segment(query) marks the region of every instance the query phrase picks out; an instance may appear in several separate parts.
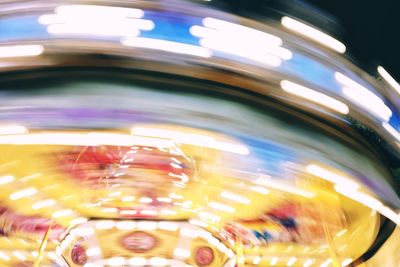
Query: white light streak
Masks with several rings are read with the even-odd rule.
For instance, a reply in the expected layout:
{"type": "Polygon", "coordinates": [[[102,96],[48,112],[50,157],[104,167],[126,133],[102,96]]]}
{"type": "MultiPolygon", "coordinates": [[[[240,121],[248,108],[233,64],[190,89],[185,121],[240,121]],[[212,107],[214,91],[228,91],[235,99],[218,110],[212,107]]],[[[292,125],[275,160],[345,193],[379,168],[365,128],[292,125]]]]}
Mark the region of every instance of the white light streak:
{"type": "Polygon", "coordinates": [[[180,234],[183,236],[193,238],[197,238],[198,236],[198,231],[195,229],[185,227],[180,229],[180,234]]]}
{"type": "Polygon", "coordinates": [[[1,176],[0,179],[0,185],[6,184],[11,182],[15,180],[14,176],[8,175],[4,176],[1,176]]]}
{"type": "Polygon", "coordinates": [[[139,9],[120,7],[109,6],[99,5],[68,5],[64,6],[60,6],[56,8],[56,14],[75,16],[77,17],[85,15],[89,13],[96,16],[119,17],[139,18],[143,17],[144,13],[143,11],[139,9]]]}
{"type": "MultiPolygon", "coordinates": [[[[0,46],[0,58],[7,58],[22,57],[26,57],[37,56],[43,53],[44,49],[45,48],[41,45],[15,45],[11,46],[0,46]]],[[[19,128],[18,131],[24,130],[23,129],[23,128],[19,128]]],[[[8,130],[12,130],[11,128],[8,130]]],[[[13,129],[16,130],[16,128],[13,129]]],[[[6,129],[5,132],[7,132],[6,129]]],[[[13,126],[16,127],[18,126],[13,126]]]]}
{"type": "Polygon", "coordinates": [[[179,54],[185,54],[190,55],[207,58],[211,57],[211,52],[207,49],[199,46],[170,41],[159,39],[148,38],[140,37],[135,38],[127,38],[121,41],[123,45],[136,47],[143,48],[159,50],[179,54]]]}
{"type": "Polygon", "coordinates": [[[178,225],[175,223],[173,222],[163,221],[158,223],[158,228],[162,230],[172,231],[176,231],[178,229],[178,225]]]}
{"type": "Polygon", "coordinates": [[[168,209],[162,209],[160,213],[163,215],[172,216],[177,214],[177,211],[168,209]]]}
{"type": "Polygon", "coordinates": [[[154,202],[153,201],[153,199],[148,197],[141,197],[139,200],[140,203],[146,203],[146,204],[154,202]]]}
{"type": "Polygon", "coordinates": [[[48,200],[41,201],[36,203],[32,205],[32,208],[36,210],[39,209],[46,207],[48,207],[52,206],[56,204],[56,201],[52,199],[46,199],[48,200]]]}
{"type": "Polygon", "coordinates": [[[307,37],[315,41],[340,53],[344,53],[346,50],[346,46],[342,43],[327,34],[320,31],[308,25],[289,17],[285,16],[281,20],[282,25],[287,28],[298,33],[307,37]]]}
{"type": "Polygon", "coordinates": [[[251,190],[255,192],[259,193],[263,195],[265,195],[269,194],[269,190],[263,187],[259,186],[254,186],[250,187],[250,189],[251,190]]]}
{"type": "Polygon", "coordinates": [[[113,221],[97,221],[95,225],[96,229],[102,230],[106,230],[111,229],[115,226],[115,222],[113,221]]]}
{"type": "MultiPolygon", "coordinates": [[[[236,36],[239,38],[247,38],[251,40],[257,40],[266,44],[271,45],[278,46],[282,44],[282,40],[278,37],[261,31],[244,26],[226,21],[208,17],[205,17],[202,22],[204,26],[210,29],[215,29],[219,34],[224,33],[229,36],[236,36]]],[[[208,34],[205,35],[200,33],[195,36],[202,37],[206,37],[208,34]]]]}
{"type": "MultiPolygon", "coordinates": [[[[223,52],[231,54],[264,64],[275,67],[279,66],[282,63],[278,56],[268,54],[265,50],[261,50],[253,48],[247,48],[240,45],[240,43],[236,44],[231,40],[217,39],[204,38],[200,40],[200,44],[202,47],[223,52]]],[[[290,58],[292,54],[284,56],[287,58],[290,58]]]]}
{"type": "Polygon", "coordinates": [[[150,265],[157,266],[164,266],[168,264],[168,263],[167,259],[159,257],[151,257],[149,261],[150,265]]]}
{"type": "Polygon", "coordinates": [[[122,257],[115,257],[108,259],[108,265],[113,266],[123,266],[125,263],[125,259],[122,257]]]}
{"type": "Polygon", "coordinates": [[[105,208],[101,209],[101,212],[104,213],[114,213],[118,212],[118,209],[116,208],[105,208]]]}
{"type": "Polygon", "coordinates": [[[56,218],[65,217],[73,214],[73,211],[69,209],[63,209],[65,210],[61,210],[53,213],[52,216],[54,218],[56,218]]]}
{"type": "Polygon", "coordinates": [[[328,258],[330,259],[328,259],[321,264],[320,267],[326,267],[330,265],[332,261],[332,259],[328,258]]]}
{"type": "Polygon", "coordinates": [[[54,34],[83,34],[88,35],[109,36],[136,36],[140,33],[136,25],[125,25],[121,23],[108,24],[105,22],[101,23],[101,25],[96,25],[93,21],[89,24],[78,23],[78,22],[66,24],[58,24],[50,25],[46,28],[48,32],[54,34]]]}
{"type": "Polygon", "coordinates": [[[212,213],[206,212],[203,211],[198,214],[201,219],[207,221],[211,223],[215,223],[219,221],[220,219],[221,218],[217,215],[212,213]]]}
{"type": "Polygon", "coordinates": [[[377,69],[379,74],[385,79],[388,84],[396,90],[396,92],[400,94],[400,84],[385,70],[382,66],[378,66],[377,69]]]}
{"type": "Polygon", "coordinates": [[[136,222],[130,221],[121,221],[116,223],[116,228],[120,230],[131,230],[135,229],[136,225],[136,222]]]}
{"type": "Polygon", "coordinates": [[[303,267],[309,267],[313,264],[314,260],[312,259],[308,259],[304,262],[303,267]]]}
{"type": "Polygon", "coordinates": [[[135,210],[121,210],[120,213],[122,215],[136,215],[138,212],[135,210]]]}
{"type": "Polygon", "coordinates": [[[12,254],[17,258],[22,261],[26,261],[27,258],[26,257],[22,252],[18,251],[13,251],[12,254]]]}
{"type": "Polygon", "coordinates": [[[81,217],[79,218],[73,219],[70,223],[71,226],[82,224],[87,222],[88,220],[87,218],[81,217]]]}
{"type": "Polygon", "coordinates": [[[366,206],[371,208],[371,209],[379,211],[383,206],[382,202],[381,202],[377,199],[371,196],[361,192],[350,189],[345,186],[341,185],[335,185],[335,190],[339,193],[360,203],[366,206]]]}
{"type": "Polygon", "coordinates": [[[29,197],[37,193],[37,192],[36,188],[26,188],[28,189],[24,189],[11,194],[10,197],[11,200],[17,200],[23,198],[29,197]]]}
{"type": "Polygon", "coordinates": [[[378,210],[381,214],[391,220],[399,226],[400,226],[400,214],[398,214],[388,207],[384,206],[379,210],[378,210]]]}
{"type": "Polygon", "coordinates": [[[90,257],[97,256],[101,254],[101,252],[100,248],[96,247],[91,248],[87,249],[85,253],[86,253],[86,255],[90,257]]]}
{"type": "Polygon", "coordinates": [[[167,203],[171,203],[172,201],[172,199],[167,197],[157,197],[157,201],[167,203]]]}
{"type": "Polygon", "coordinates": [[[400,142],[400,132],[393,128],[389,123],[383,122],[382,125],[384,128],[385,129],[399,142],[400,142]]]}
{"type": "Polygon", "coordinates": [[[310,198],[314,198],[316,194],[310,191],[303,189],[281,182],[270,179],[266,179],[262,177],[261,177],[255,181],[255,183],[261,185],[278,190],[298,195],[303,197],[310,198]]]}
{"type": "Polygon", "coordinates": [[[145,215],[152,216],[156,216],[158,213],[158,211],[156,210],[142,210],[141,209],[140,214],[145,215]]]}
{"type": "Polygon", "coordinates": [[[146,146],[166,147],[167,148],[173,146],[173,143],[169,140],[135,136],[123,134],[99,133],[94,133],[96,132],[86,134],[76,133],[61,133],[48,133],[26,134],[0,136],[0,144],[27,145],[54,145],[77,146],[97,146],[104,145],[117,146],[130,147],[135,145],[146,146]]]}
{"type": "Polygon", "coordinates": [[[188,222],[191,224],[196,225],[201,227],[206,228],[210,225],[209,224],[203,221],[194,219],[192,219],[188,222]]]}
{"type": "Polygon", "coordinates": [[[245,197],[228,191],[225,191],[221,193],[221,197],[237,202],[242,204],[246,204],[247,205],[251,203],[250,199],[249,199],[245,197]]]}
{"type": "Polygon", "coordinates": [[[352,264],[353,259],[349,258],[347,258],[343,260],[341,264],[343,267],[349,265],[351,262],[352,264]]]}
{"type": "Polygon", "coordinates": [[[157,222],[143,221],[141,221],[137,223],[137,228],[140,230],[148,230],[146,231],[156,230],[158,227],[157,222]]]}
{"type": "MultiPolygon", "coordinates": [[[[28,133],[28,129],[26,127],[19,125],[3,125],[1,126],[0,127],[0,135],[20,134],[24,134],[28,133]]],[[[1,52],[1,48],[0,46],[0,50],[1,52]]]]}
{"type": "Polygon", "coordinates": [[[295,257],[291,257],[288,261],[286,265],[289,266],[293,266],[297,260],[297,258],[295,257]]]}
{"type": "Polygon", "coordinates": [[[171,130],[155,128],[145,127],[135,127],[131,129],[131,133],[134,135],[161,138],[170,139],[180,143],[190,145],[204,147],[224,151],[242,155],[246,155],[250,153],[247,147],[237,144],[229,142],[224,142],[216,140],[212,137],[204,135],[187,133],[171,130]]]}
{"type": "Polygon", "coordinates": [[[126,197],[122,197],[121,200],[124,202],[132,202],[136,199],[135,198],[134,196],[124,196],[126,197]]]}
{"type": "Polygon", "coordinates": [[[306,99],[331,109],[342,114],[349,114],[349,109],[347,105],[339,101],[334,98],[324,94],[308,88],[292,82],[284,80],[280,83],[283,90],[290,93],[306,99]]]}
{"type": "Polygon", "coordinates": [[[366,88],[341,73],[337,72],[336,71],[335,76],[336,80],[342,84],[343,86],[342,90],[345,95],[354,102],[376,115],[385,121],[389,121],[390,117],[392,116],[392,112],[388,106],[386,106],[382,99],[366,88]]]}
{"type": "Polygon", "coordinates": [[[350,179],[342,176],[338,174],[325,169],[319,166],[311,164],[306,167],[307,172],[318,177],[330,182],[334,184],[342,185],[348,187],[349,189],[356,190],[361,186],[355,182],[354,182],[350,179]]]}
{"type": "Polygon", "coordinates": [[[345,234],[348,230],[347,229],[343,229],[337,233],[336,236],[339,237],[345,234]]]}
{"type": "Polygon", "coordinates": [[[219,210],[224,211],[229,213],[233,213],[235,212],[235,208],[232,207],[221,203],[212,201],[208,205],[213,208],[219,210]]]}
{"type": "Polygon", "coordinates": [[[132,257],[131,259],[130,257],[129,263],[130,265],[137,266],[145,266],[147,262],[148,261],[144,258],[140,257],[132,257]]]}
{"type": "Polygon", "coordinates": [[[56,9],[56,14],[43,15],[39,17],[39,23],[48,25],[47,30],[49,33],[56,34],[79,34],[105,36],[110,36],[123,37],[130,36],[130,37],[139,35],[140,31],[138,30],[151,30],[154,28],[154,24],[151,20],[140,19],[143,15],[143,10],[129,8],[105,6],[85,5],[71,5],[69,6],[61,6],[56,9]]]}
{"type": "Polygon", "coordinates": [[[278,257],[272,257],[272,259],[270,261],[270,265],[273,266],[274,266],[278,263],[279,259],[278,257]]]}
{"type": "Polygon", "coordinates": [[[257,256],[255,256],[252,261],[253,264],[258,265],[261,261],[261,257],[257,256]]]}
{"type": "Polygon", "coordinates": [[[0,259],[4,260],[5,261],[9,261],[10,259],[10,257],[5,253],[0,251],[0,259]]]}
{"type": "Polygon", "coordinates": [[[95,232],[94,228],[90,227],[85,227],[81,228],[78,228],[71,230],[71,235],[74,235],[84,237],[93,235],[95,232]]]}
{"type": "Polygon", "coordinates": [[[190,250],[182,248],[176,248],[175,250],[174,248],[173,254],[178,257],[183,258],[189,258],[191,254],[190,250]]]}

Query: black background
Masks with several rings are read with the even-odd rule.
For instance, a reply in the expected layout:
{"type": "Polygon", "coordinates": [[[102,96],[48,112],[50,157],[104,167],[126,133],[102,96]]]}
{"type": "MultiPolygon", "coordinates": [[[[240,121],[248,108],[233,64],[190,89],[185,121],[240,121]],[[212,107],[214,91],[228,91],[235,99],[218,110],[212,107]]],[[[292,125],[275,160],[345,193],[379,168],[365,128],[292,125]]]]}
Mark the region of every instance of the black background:
{"type": "Polygon", "coordinates": [[[371,73],[376,72],[376,65],[380,64],[399,82],[400,76],[400,0],[306,0],[310,3],[333,15],[342,28],[343,34],[343,41],[346,45],[350,54],[352,54],[357,63],[364,69],[371,73]]]}
{"type": "Polygon", "coordinates": [[[305,21],[316,26],[344,43],[347,47],[346,56],[356,64],[373,76],[377,76],[377,66],[381,65],[400,83],[400,0],[211,0],[209,3],[224,10],[246,17],[257,19],[263,19],[270,18],[278,21],[282,15],[288,14],[305,21]]]}

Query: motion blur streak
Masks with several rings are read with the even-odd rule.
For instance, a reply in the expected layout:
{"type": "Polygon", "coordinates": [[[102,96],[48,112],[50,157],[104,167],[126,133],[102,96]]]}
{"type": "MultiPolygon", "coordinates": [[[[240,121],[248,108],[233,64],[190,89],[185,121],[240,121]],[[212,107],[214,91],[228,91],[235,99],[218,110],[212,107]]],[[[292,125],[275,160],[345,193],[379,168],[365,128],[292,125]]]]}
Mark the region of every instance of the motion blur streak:
{"type": "Polygon", "coordinates": [[[357,191],[347,187],[346,185],[336,185],[335,188],[336,191],[348,197],[365,205],[366,206],[371,208],[371,209],[379,211],[383,206],[382,202],[371,196],[362,192],[357,191]]]}
{"type": "Polygon", "coordinates": [[[204,135],[195,134],[187,133],[165,129],[152,128],[140,127],[134,127],[131,131],[133,135],[159,138],[164,139],[169,139],[172,141],[176,141],[180,143],[185,144],[197,146],[210,148],[218,150],[225,151],[242,155],[246,155],[250,153],[249,149],[247,147],[229,142],[220,141],[208,136],[204,135]]]}
{"type": "Polygon", "coordinates": [[[296,20],[292,18],[284,16],[286,17],[282,17],[281,22],[283,26],[300,34],[309,37],[309,38],[322,44],[340,53],[345,53],[347,47],[342,43],[330,36],[310,26],[296,20]]]}
{"type": "Polygon", "coordinates": [[[349,114],[349,109],[347,105],[331,97],[313,90],[292,82],[284,80],[285,81],[281,81],[281,86],[283,90],[290,93],[301,97],[322,105],[334,110],[340,113],[345,114],[349,114]]]}
{"type": "Polygon", "coordinates": [[[290,185],[290,184],[274,180],[268,178],[260,177],[255,182],[256,184],[261,185],[278,190],[290,193],[307,198],[312,198],[316,196],[316,194],[310,191],[290,185]]]}
{"type": "Polygon", "coordinates": [[[142,17],[145,13],[139,9],[120,7],[109,6],[91,5],[67,5],[65,6],[60,6],[56,8],[56,13],[61,15],[81,17],[90,14],[102,16],[113,17],[119,17],[138,18],[142,17]]]}
{"type": "Polygon", "coordinates": [[[0,125],[0,135],[6,135],[17,134],[21,134],[28,133],[28,129],[26,127],[19,125],[0,125]]]}
{"type": "Polygon", "coordinates": [[[278,46],[282,44],[282,40],[280,38],[273,35],[244,26],[229,22],[213,18],[208,17],[203,19],[203,25],[209,28],[218,30],[218,33],[224,33],[228,35],[232,35],[245,39],[249,37],[258,37],[258,41],[268,41],[268,44],[278,46]]]}
{"type": "Polygon", "coordinates": [[[269,65],[275,67],[279,66],[281,64],[281,60],[277,57],[266,53],[260,53],[260,50],[256,49],[250,49],[243,46],[239,44],[227,44],[219,40],[214,40],[205,38],[200,40],[200,43],[203,47],[221,51],[232,54],[258,62],[269,65]]]}
{"type": "Polygon", "coordinates": [[[336,71],[335,76],[336,80],[343,85],[343,93],[353,101],[375,114],[385,121],[389,121],[390,117],[392,116],[392,112],[388,106],[386,106],[382,99],[369,90],[341,73],[337,72],[336,71]]]}
{"type": "Polygon", "coordinates": [[[312,265],[314,261],[312,259],[308,259],[305,263],[304,261],[303,267],[310,267],[312,265]]]}
{"type": "Polygon", "coordinates": [[[185,54],[190,55],[207,58],[212,56],[211,52],[207,49],[198,46],[192,45],[176,42],[158,39],[146,38],[139,37],[137,38],[129,38],[122,40],[122,44],[135,47],[153,49],[180,54],[185,54]]]}
{"type": "Polygon", "coordinates": [[[91,35],[114,36],[136,36],[140,34],[140,30],[150,30],[154,28],[154,24],[151,20],[138,19],[143,16],[143,11],[138,9],[122,8],[102,6],[78,5],[74,5],[72,6],[61,6],[56,9],[56,14],[43,15],[39,17],[39,23],[48,25],[47,30],[49,33],[58,34],[84,34],[91,35]]]}
{"type": "Polygon", "coordinates": [[[393,87],[396,91],[396,92],[400,94],[400,84],[385,70],[382,66],[378,66],[377,69],[379,74],[385,79],[387,83],[393,87]]]}
{"type": "Polygon", "coordinates": [[[212,18],[203,18],[203,25],[206,27],[195,25],[190,28],[190,33],[195,36],[200,38],[200,45],[206,48],[217,51],[234,55],[252,60],[261,63],[276,67],[281,64],[280,58],[287,60],[292,59],[292,52],[280,46],[282,44],[282,40],[275,36],[247,27],[225,21],[212,18]]]}
{"type": "Polygon", "coordinates": [[[328,28],[336,33],[336,20],[297,1],[264,1],[253,10],[247,10],[248,1],[239,9],[233,1],[223,0],[210,2],[185,0],[135,1],[81,1],[0,1],[0,97],[0,231],[0,266],[81,267],[112,266],[235,267],[270,266],[283,267],[338,267],[342,264],[361,267],[399,267],[400,257],[393,245],[392,264],[367,264],[366,257],[381,251],[377,246],[390,237],[399,248],[400,225],[399,171],[400,167],[400,111],[395,80],[382,68],[377,67],[382,80],[374,80],[350,61],[343,44],[317,29],[328,28]],[[303,17],[305,24],[290,18],[303,17]],[[317,26],[307,26],[305,20],[317,26]]]}
{"type": "Polygon", "coordinates": [[[382,123],[383,128],[387,130],[399,143],[400,141],[400,132],[395,129],[389,124],[385,122],[382,123]]]}
{"type": "Polygon", "coordinates": [[[346,186],[347,188],[351,188],[353,190],[357,190],[360,186],[356,183],[347,178],[330,171],[327,170],[316,165],[308,165],[306,168],[308,172],[312,174],[328,181],[335,184],[346,186]]]}
{"type": "Polygon", "coordinates": [[[0,136],[0,144],[29,145],[38,145],[42,144],[51,145],[83,146],[111,145],[114,146],[129,146],[138,145],[164,147],[170,147],[174,144],[167,140],[141,137],[119,134],[93,133],[84,134],[62,133],[38,133],[36,134],[32,134],[10,135],[0,136]]]}
{"type": "Polygon", "coordinates": [[[37,193],[37,189],[35,188],[27,188],[13,193],[10,195],[10,199],[12,200],[16,200],[27,197],[31,196],[37,193]]]}
{"type": "Polygon", "coordinates": [[[323,262],[320,266],[321,267],[327,267],[332,263],[332,259],[327,259],[327,260],[323,262]]]}
{"type": "Polygon", "coordinates": [[[41,45],[15,45],[11,46],[0,46],[0,58],[24,57],[37,56],[43,53],[44,49],[45,48],[41,45]]]}

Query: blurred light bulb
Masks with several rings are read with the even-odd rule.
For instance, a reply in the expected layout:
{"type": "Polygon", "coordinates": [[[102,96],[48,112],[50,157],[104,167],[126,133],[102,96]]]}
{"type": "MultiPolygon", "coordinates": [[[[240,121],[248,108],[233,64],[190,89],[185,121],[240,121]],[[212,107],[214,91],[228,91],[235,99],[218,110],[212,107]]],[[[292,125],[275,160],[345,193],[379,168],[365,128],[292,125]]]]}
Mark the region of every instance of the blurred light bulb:
{"type": "Polygon", "coordinates": [[[306,99],[324,106],[343,114],[349,114],[349,109],[347,105],[329,96],[300,85],[289,81],[283,80],[281,84],[282,89],[290,93],[306,99]]]}
{"type": "Polygon", "coordinates": [[[327,34],[320,31],[306,24],[289,17],[284,16],[281,20],[282,25],[287,28],[307,37],[319,43],[336,51],[343,54],[346,50],[346,46],[342,43],[327,34]]]}

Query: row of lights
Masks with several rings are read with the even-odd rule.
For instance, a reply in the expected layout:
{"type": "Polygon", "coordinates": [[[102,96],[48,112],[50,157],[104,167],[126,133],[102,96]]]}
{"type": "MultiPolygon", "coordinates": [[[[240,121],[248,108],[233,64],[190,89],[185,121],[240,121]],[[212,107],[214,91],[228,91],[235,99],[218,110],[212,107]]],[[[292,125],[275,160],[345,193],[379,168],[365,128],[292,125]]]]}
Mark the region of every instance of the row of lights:
{"type": "Polygon", "coordinates": [[[360,203],[380,213],[384,216],[388,218],[398,225],[400,225],[400,214],[397,214],[395,211],[388,207],[383,205],[383,203],[374,197],[367,194],[363,192],[359,191],[360,187],[359,184],[348,178],[317,165],[311,164],[306,167],[306,171],[309,173],[334,184],[334,189],[339,193],[360,203]]]}
{"type": "MultiPolygon", "coordinates": [[[[400,135],[399,131],[393,128],[388,122],[393,113],[385,104],[381,99],[368,89],[342,74],[343,73],[335,72],[335,78],[342,86],[342,91],[345,96],[383,120],[382,125],[399,143],[400,141],[400,135]]],[[[299,34],[307,37],[340,53],[344,53],[346,49],[345,45],[332,37],[306,24],[289,17],[284,16],[281,20],[283,26],[299,34]]],[[[282,81],[281,86],[284,90],[302,97],[332,109],[343,114],[348,114],[349,110],[348,106],[341,102],[331,97],[313,90],[289,81],[282,81]]],[[[396,92],[400,94],[400,85],[382,66],[378,66],[377,71],[381,76],[396,92]]]]}
{"type": "MultiPolygon", "coordinates": [[[[294,265],[296,263],[300,260],[296,257],[291,257],[288,259],[280,259],[279,257],[275,256],[274,257],[270,257],[269,262],[269,266],[275,266],[280,262],[278,261],[282,261],[286,262],[285,265],[289,267],[294,265]]],[[[313,267],[311,266],[327,267],[332,263],[332,259],[327,259],[318,265],[315,259],[305,259],[302,265],[304,267],[313,267]]],[[[268,258],[267,257],[255,256],[251,256],[251,263],[254,265],[259,265],[263,260],[267,260],[268,258]]],[[[353,261],[351,258],[347,258],[342,261],[341,266],[347,266],[353,261]]],[[[244,264],[245,259],[242,259],[242,260],[244,264]]],[[[241,259],[238,260],[240,263],[241,259]]]]}
{"type": "Polygon", "coordinates": [[[167,221],[162,221],[158,222],[154,221],[141,221],[137,222],[133,221],[123,221],[105,220],[93,222],[94,226],[90,226],[91,222],[87,225],[81,225],[76,228],[71,230],[69,235],[62,241],[60,245],[62,249],[65,249],[72,241],[75,237],[86,237],[94,235],[95,229],[100,230],[110,230],[115,228],[121,230],[131,231],[131,230],[154,231],[158,229],[162,230],[175,232],[179,230],[180,235],[192,238],[202,238],[210,244],[214,246],[218,249],[223,253],[227,253],[232,258],[232,254],[227,247],[210,233],[202,229],[192,225],[187,225],[185,224],[167,221]]]}
{"type": "Polygon", "coordinates": [[[40,144],[53,145],[92,146],[105,145],[129,147],[137,145],[149,147],[172,148],[176,142],[183,144],[190,145],[223,151],[241,155],[248,155],[250,152],[247,147],[236,143],[217,140],[211,136],[187,133],[183,133],[178,131],[147,127],[135,127],[131,129],[131,135],[127,134],[105,133],[99,133],[93,132],[84,134],[80,133],[21,133],[18,126],[3,126],[8,129],[8,133],[4,135],[0,135],[0,144],[10,144],[23,145],[40,144]],[[206,137],[199,139],[190,137],[201,136],[206,137]]]}
{"type": "MultiPolygon", "coordinates": [[[[16,250],[14,251],[6,251],[2,250],[4,251],[0,251],[0,260],[4,261],[8,261],[12,260],[12,257],[21,261],[25,261],[29,259],[30,257],[37,258],[38,256],[38,252],[36,251],[29,252],[16,250]]],[[[56,262],[60,261],[59,257],[53,252],[44,252],[42,256],[50,259],[56,262]]]]}
{"type": "Polygon", "coordinates": [[[280,65],[282,60],[288,60],[292,58],[292,52],[285,48],[281,47],[282,41],[279,37],[244,26],[221,20],[208,17],[202,20],[202,26],[195,25],[190,28],[190,33],[200,39],[200,45],[204,48],[210,49],[212,51],[221,52],[248,59],[255,62],[259,62],[271,66],[276,67],[280,65]]]}
{"type": "MultiPolygon", "coordinates": [[[[339,186],[340,193],[347,192],[348,197],[350,194],[349,188],[353,191],[352,198],[356,197],[358,201],[367,205],[371,206],[371,201],[365,201],[369,198],[363,193],[355,193],[359,186],[358,184],[348,178],[335,173],[316,165],[308,165],[306,168],[307,172],[333,183],[339,186]],[[340,188],[346,188],[347,190],[340,190],[340,188]]],[[[18,199],[29,197],[37,193],[36,188],[26,188],[10,194],[10,200],[20,200],[18,199]]],[[[250,205],[250,200],[240,195],[227,191],[221,192],[221,197],[233,201],[243,204],[250,205]]],[[[231,213],[234,212],[234,208],[225,204],[217,202],[210,202],[209,205],[213,208],[231,213]]],[[[56,204],[54,200],[48,199],[36,203],[32,206],[34,209],[38,209],[56,204]]],[[[67,209],[54,212],[52,216],[54,218],[58,218],[72,215],[74,211],[67,209]]],[[[385,214],[389,214],[389,218],[394,218],[396,223],[400,220],[395,212],[388,212],[388,208],[380,204],[379,207],[384,207],[383,211],[385,214]]],[[[0,177],[0,184],[5,184],[14,181],[14,177],[9,175],[0,177]]],[[[218,221],[220,218],[205,212],[201,212],[199,217],[204,217],[213,221],[218,221]]],[[[265,180],[263,184],[260,179],[257,183],[270,187],[274,187],[270,180],[265,180]]],[[[379,211],[375,205],[374,209],[379,211]]],[[[84,221],[79,218],[79,222],[84,221]]]]}
{"type": "MultiPolygon", "coordinates": [[[[202,238],[221,252],[228,256],[230,260],[234,260],[234,255],[233,251],[229,249],[209,232],[197,227],[183,223],[178,223],[166,221],[157,222],[153,221],[141,221],[137,222],[131,221],[118,221],[109,220],[105,221],[101,221],[88,223],[87,225],[82,225],[70,231],[70,232],[57,248],[57,252],[60,256],[66,248],[70,246],[70,245],[76,237],[83,237],[87,238],[91,236],[95,233],[95,228],[99,230],[109,230],[115,228],[122,230],[132,230],[136,229],[144,231],[152,231],[157,229],[177,232],[178,230],[181,237],[193,239],[196,238],[202,238]]],[[[180,261],[167,259],[158,257],[154,257],[150,259],[139,257],[135,257],[128,259],[121,257],[114,257],[110,259],[93,261],[83,266],[102,266],[106,265],[113,266],[121,266],[127,264],[135,266],[142,266],[146,265],[157,266],[180,266],[180,261]]],[[[187,248],[176,247],[172,253],[179,259],[185,259],[190,257],[191,253],[187,248]]],[[[85,251],[86,255],[90,257],[95,257],[101,255],[101,249],[98,247],[91,247],[85,251]]]]}
{"type": "Polygon", "coordinates": [[[145,257],[133,257],[129,258],[121,257],[114,257],[107,259],[94,261],[96,262],[87,263],[82,267],[92,267],[115,266],[127,266],[125,265],[134,266],[168,266],[189,267],[194,267],[181,261],[174,259],[169,259],[161,257],[143,258],[145,257]]]}
{"type": "MultiPolygon", "coordinates": [[[[377,200],[371,201],[371,197],[361,192],[357,191],[359,185],[350,179],[316,165],[308,165],[306,168],[307,172],[333,183],[337,185],[335,188],[338,192],[356,200],[361,203],[370,207],[380,212],[385,216],[397,223],[400,223],[400,216],[377,200]]],[[[282,183],[276,184],[270,179],[265,179],[261,178],[256,181],[257,185],[261,185],[298,194],[303,193],[304,196],[312,197],[314,195],[308,195],[303,192],[299,192],[299,188],[289,188],[289,185],[283,185],[282,183]]],[[[10,194],[9,198],[12,200],[18,200],[32,196],[37,193],[37,189],[32,187],[28,187],[10,194]]],[[[248,205],[251,203],[250,199],[232,192],[225,191],[221,193],[221,197],[239,203],[248,205]]],[[[215,209],[231,213],[235,211],[234,207],[214,201],[209,203],[209,206],[215,209]]],[[[215,222],[220,220],[219,216],[204,211],[199,213],[199,217],[204,221],[208,221],[215,222]]],[[[33,204],[32,209],[38,209],[56,204],[55,201],[51,199],[46,199],[33,204]]],[[[52,214],[53,219],[73,215],[73,210],[67,209],[63,209],[57,211],[52,214]]],[[[0,184],[4,184],[9,183],[15,180],[14,176],[7,175],[0,177],[0,184]]],[[[85,222],[86,218],[76,218],[77,221],[74,224],[85,222]]],[[[151,213],[144,213],[150,215],[155,215],[151,209],[151,213]]],[[[207,225],[205,222],[201,225],[207,225]]],[[[175,198],[175,195],[170,196],[175,198]]],[[[149,202],[146,198],[146,203],[149,202]]],[[[167,199],[173,201],[169,198],[167,199]]]]}

